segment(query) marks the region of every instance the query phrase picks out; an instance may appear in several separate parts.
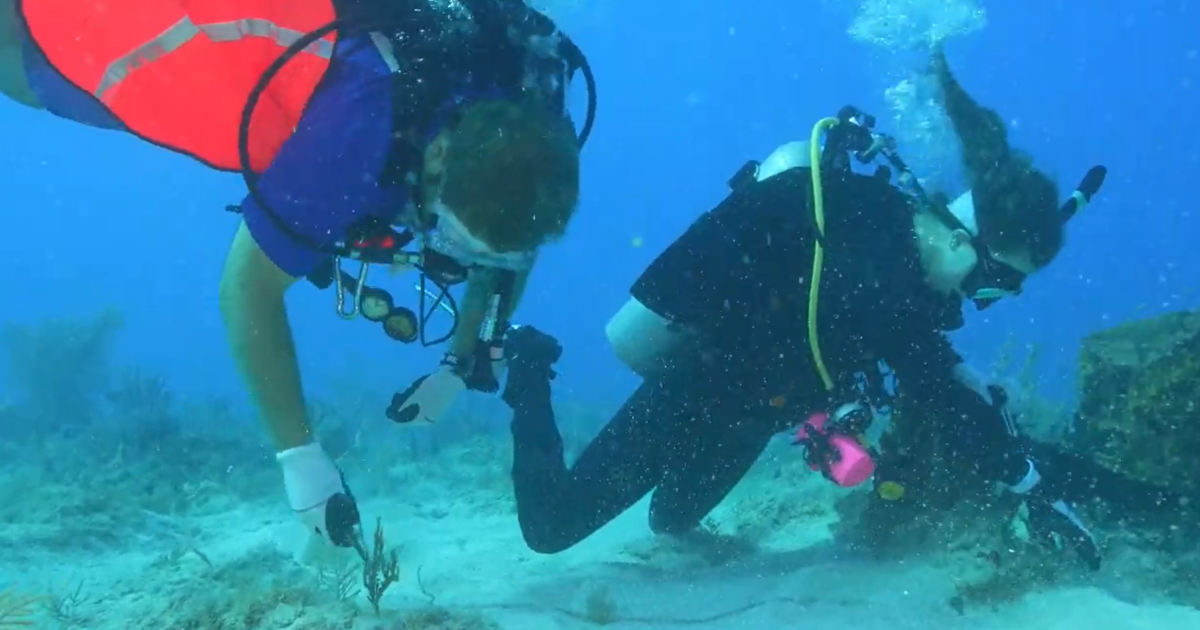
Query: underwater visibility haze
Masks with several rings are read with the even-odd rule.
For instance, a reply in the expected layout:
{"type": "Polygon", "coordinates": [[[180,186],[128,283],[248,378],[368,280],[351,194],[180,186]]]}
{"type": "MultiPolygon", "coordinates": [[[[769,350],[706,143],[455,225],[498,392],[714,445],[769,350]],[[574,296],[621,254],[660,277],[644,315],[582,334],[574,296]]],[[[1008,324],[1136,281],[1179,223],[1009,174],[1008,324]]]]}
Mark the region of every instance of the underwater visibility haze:
{"type": "MultiPolygon", "coordinates": [[[[916,0],[724,1],[545,0],[529,3],[552,18],[585,54],[597,84],[596,125],[580,156],[579,206],[563,237],[542,250],[512,322],[552,333],[563,345],[552,394],[566,457],[573,460],[642,381],[614,353],[604,331],[643,271],[702,215],[726,199],[730,177],[749,160],[763,160],[783,143],[808,140],[816,122],[852,105],[872,115],[925,188],[955,197],[968,188],[960,147],[929,67],[938,49],[970,96],[1000,115],[1010,143],[1057,182],[1063,202],[1094,165],[1107,169],[1103,186],[1067,226],[1063,252],[1016,295],[982,311],[966,306],[966,325],[950,336],[974,374],[1005,387],[1022,433],[1082,471],[1069,480],[1086,496],[1076,506],[1104,554],[1097,571],[1031,533],[1022,499],[972,476],[958,452],[921,431],[922,412],[899,399],[876,410],[875,448],[904,454],[904,485],[880,478],[846,489],[810,468],[789,427],[694,532],[652,534],[644,500],[579,544],[553,555],[531,551],[521,533],[511,477],[513,412],[493,393],[465,392],[437,426],[396,423],[384,415],[394,396],[438,364],[445,348],[398,343],[364,320],[340,318],[332,291],[301,283],[286,300],[313,430],[358,500],[365,549],[337,549],[308,534],[289,508],[272,442],[258,420],[227,343],[219,293],[226,256],[241,219],[226,208],[247,196],[244,180],[121,132],[88,127],[0,99],[5,240],[0,259],[0,477],[0,628],[115,630],[353,630],[804,629],[1136,630],[1200,628],[1200,196],[1200,3],[1188,0],[1082,3],[1059,0],[916,0]]],[[[377,266],[370,278],[404,306],[417,308],[416,276],[377,266]]],[[[577,78],[568,101],[576,123],[584,119],[586,92],[577,78]]],[[[451,313],[434,307],[428,326],[433,337],[451,330],[451,313]]]]}

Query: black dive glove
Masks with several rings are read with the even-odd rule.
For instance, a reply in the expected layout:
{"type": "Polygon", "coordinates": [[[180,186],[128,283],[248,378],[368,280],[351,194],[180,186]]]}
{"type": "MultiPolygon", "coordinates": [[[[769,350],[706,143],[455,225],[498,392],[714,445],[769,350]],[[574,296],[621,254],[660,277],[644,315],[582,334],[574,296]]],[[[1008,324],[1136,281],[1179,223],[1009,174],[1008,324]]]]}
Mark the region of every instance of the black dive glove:
{"type": "Polygon", "coordinates": [[[462,377],[467,389],[484,393],[496,393],[499,389],[499,377],[503,368],[504,353],[502,347],[494,346],[480,342],[476,347],[470,359],[465,361],[460,360],[456,361],[455,371],[462,377]]]}

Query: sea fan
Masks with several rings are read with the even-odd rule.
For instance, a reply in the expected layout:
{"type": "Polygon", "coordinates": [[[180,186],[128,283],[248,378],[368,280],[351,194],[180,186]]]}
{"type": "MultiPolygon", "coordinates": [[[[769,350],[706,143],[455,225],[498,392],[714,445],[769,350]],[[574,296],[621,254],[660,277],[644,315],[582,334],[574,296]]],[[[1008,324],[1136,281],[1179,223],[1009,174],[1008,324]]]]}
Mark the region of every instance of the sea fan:
{"type": "Polygon", "coordinates": [[[0,630],[31,627],[35,626],[34,615],[34,607],[40,598],[30,596],[19,593],[12,589],[2,589],[0,593],[0,630]]]}

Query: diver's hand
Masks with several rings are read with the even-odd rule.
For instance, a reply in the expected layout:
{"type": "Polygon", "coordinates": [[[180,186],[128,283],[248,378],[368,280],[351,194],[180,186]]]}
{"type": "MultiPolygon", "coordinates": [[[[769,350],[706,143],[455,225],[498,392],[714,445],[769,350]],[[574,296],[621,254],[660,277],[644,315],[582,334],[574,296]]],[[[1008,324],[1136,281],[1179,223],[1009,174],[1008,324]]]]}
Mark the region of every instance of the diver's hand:
{"type": "Polygon", "coordinates": [[[476,345],[473,355],[469,360],[458,363],[457,372],[461,374],[468,389],[485,393],[496,393],[499,389],[499,380],[503,373],[506,363],[503,348],[490,345],[482,342],[476,345]]]}
{"type": "Polygon", "coordinates": [[[360,545],[361,520],[357,505],[338,468],[317,441],[306,445],[285,450],[275,455],[283,473],[285,488],[290,506],[308,530],[330,543],[340,547],[355,547],[360,545]]]}
{"type": "Polygon", "coordinates": [[[1031,535],[1041,542],[1058,548],[1067,545],[1071,546],[1092,571],[1100,569],[1102,559],[1100,550],[1095,538],[1069,502],[1064,499],[1048,499],[1035,491],[1027,498],[1028,522],[1031,535]]]}
{"type": "Polygon", "coordinates": [[[431,424],[439,422],[445,417],[453,403],[461,393],[467,389],[467,384],[457,372],[453,363],[443,361],[439,368],[432,373],[419,378],[405,390],[395,395],[386,412],[387,417],[396,423],[407,423],[418,422],[431,424]]]}

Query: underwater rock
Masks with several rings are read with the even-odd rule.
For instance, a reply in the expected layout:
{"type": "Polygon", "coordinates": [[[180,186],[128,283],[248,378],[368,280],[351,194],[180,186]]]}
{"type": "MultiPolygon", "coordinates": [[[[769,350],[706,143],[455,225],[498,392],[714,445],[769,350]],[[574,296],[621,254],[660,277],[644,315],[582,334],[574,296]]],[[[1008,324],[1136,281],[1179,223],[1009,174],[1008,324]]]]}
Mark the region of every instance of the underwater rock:
{"type": "Polygon", "coordinates": [[[1186,494],[1194,494],[1200,487],[1200,421],[1200,312],[1179,312],[1128,323],[1091,335],[1084,339],[1080,360],[1080,399],[1076,428],[1082,435],[1087,450],[1100,465],[1140,481],[1169,486],[1186,494]]]}

